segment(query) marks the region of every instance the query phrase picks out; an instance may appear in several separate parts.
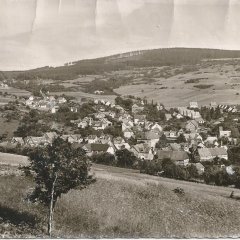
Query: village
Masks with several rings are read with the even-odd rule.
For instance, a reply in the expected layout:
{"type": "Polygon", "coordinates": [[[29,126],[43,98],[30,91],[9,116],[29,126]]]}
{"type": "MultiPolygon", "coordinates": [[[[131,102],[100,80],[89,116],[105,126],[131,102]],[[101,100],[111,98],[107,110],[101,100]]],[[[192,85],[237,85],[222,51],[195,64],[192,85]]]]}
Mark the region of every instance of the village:
{"type": "MultiPolygon", "coordinates": [[[[120,153],[122,154],[127,153],[126,157],[131,158],[133,162],[129,165],[124,165],[131,168],[139,167],[139,162],[152,162],[161,161],[168,159],[177,166],[184,168],[194,167],[200,177],[204,174],[206,166],[215,165],[220,169],[224,169],[229,175],[233,174],[234,163],[229,158],[229,148],[235,148],[239,142],[240,135],[237,127],[238,121],[238,106],[220,105],[214,102],[209,103],[209,106],[199,106],[197,102],[190,102],[189,106],[166,109],[164,105],[159,103],[147,102],[146,99],[134,98],[133,96],[117,97],[114,103],[103,99],[90,99],[82,104],[78,104],[72,100],[68,100],[63,96],[50,96],[40,90],[41,97],[37,97],[31,96],[27,99],[20,100],[21,108],[27,110],[27,115],[34,111],[40,113],[38,116],[42,116],[47,114],[48,118],[56,118],[58,114],[62,114],[58,121],[53,121],[54,127],[33,135],[27,135],[26,130],[22,135],[20,130],[10,139],[2,138],[0,145],[3,152],[14,151],[11,149],[18,149],[42,147],[52,143],[55,138],[60,137],[77,147],[81,147],[86,153],[88,157],[103,164],[114,165],[120,153]],[[84,112],[89,107],[91,110],[84,112]],[[60,123],[64,118],[65,122],[60,123]]],[[[36,124],[32,126],[25,126],[25,128],[38,128],[36,124]]],[[[45,121],[37,118],[36,122],[43,122],[45,121]]],[[[23,125],[28,123],[22,122],[23,125]]]]}

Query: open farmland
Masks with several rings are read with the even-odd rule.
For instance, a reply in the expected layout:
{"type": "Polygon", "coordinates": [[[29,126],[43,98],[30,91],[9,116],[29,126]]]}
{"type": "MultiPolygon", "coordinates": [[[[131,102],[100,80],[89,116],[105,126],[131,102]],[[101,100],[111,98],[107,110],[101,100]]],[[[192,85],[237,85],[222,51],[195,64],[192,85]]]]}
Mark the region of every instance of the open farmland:
{"type": "MultiPolygon", "coordinates": [[[[240,202],[229,198],[231,192],[230,188],[219,187],[155,177],[141,174],[136,171],[99,165],[94,165],[97,181],[96,183],[81,191],[77,190],[72,190],[61,198],[57,204],[55,212],[54,231],[54,237],[108,237],[112,238],[121,237],[234,237],[239,236],[240,202]],[[183,195],[176,194],[172,190],[178,187],[184,188],[185,194],[183,195]]],[[[8,225],[0,224],[1,233],[6,230],[10,231],[9,236],[20,236],[33,235],[44,236],[42,232],[45,228],[46,222],[46,211],[39,205],[30,204],[22,200],[34,185],[30,179],[19,177],[1,177],[0,186],[0,207],[1,205],[0,217],[12,224],[8,225]]],[[[235,190],[235,194],[240,194],[240,190],[235,190]]]]}
{"type": "Polygon", "coordinates": [[[22,96],[30,96],[31,93],[25,90],[15,88],[11,87],[7,88],[0,88],[0,92],[5,93],[5,92],[12,95],[19,96],[19,97],[22,96]]]}
{"type": "Polygon", "coordinates": [[[122,86],[113,90],[120,95],[128,95],[130,94],[140,98],[146,97],[149,101],[154,100],[154,102],[160,102],[164,104],[168,107],[185,106],[191,101],[196,101],[202,105],[209,104],[209,102],[214,101],[225,104],[238,104],[240,100],[240,96],[238,95],[240,92],[240,74],[236,66],[223,63],[221,64],[217,63],[209,66],[205,64],[201,64],[197,65],[198,70],[191,71],[186,73],[178,73],[166,78],[154,78],[156,82],[141,84],[133,84],[122,86]],[[196,87],[200,84],[200,88],[196,87]]]}
{"type": "Polygon", "coordinates": [[[212,101],[216,101],[220,104],[238,104],[240,101],[240,73],[237,65],[231,62],[214,61],[204,62],[194,65],[183,65],[167,67],[150,67],[134,68],[130,70],[122,70],[107,72],[96,75],[83,75],[76,79],[63,81],[59,83],[65,87],[70,87],[74,89],[73,91],[64,91],[52,93],[59,95],[64,94],[75,97],[79,102],[82,98],[103,99],[113,101],[117,94],[122,95],[133,95],[137,97],[145,98],[151,101],[163,103],[167,107],[186,106],[191,101],[197,101],[200,105],[204,105],[208,104],[212,101]],[[105,90],[101,88],[101,83],[99,86],[95,85],[96,81],[103,81],[107,88],[113,90],[112,94],[104,95],[97,95],[93,94],[93,90],[105,90]],[[85,90],[90,87],[91,91],[85,90]],[[120,87],[113,88],[117,85],[120,87]]]}

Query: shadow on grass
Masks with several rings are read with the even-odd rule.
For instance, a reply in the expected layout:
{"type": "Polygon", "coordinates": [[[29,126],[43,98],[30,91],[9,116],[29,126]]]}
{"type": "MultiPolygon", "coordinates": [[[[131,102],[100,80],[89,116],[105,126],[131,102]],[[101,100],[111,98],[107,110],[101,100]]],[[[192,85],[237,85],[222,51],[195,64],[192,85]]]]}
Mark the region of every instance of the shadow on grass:
{"type": "Polygon", "coordinates": [[[27,225],[32,228],[39,222],[36,217],[32,214],[25,212],[20,212],[14,209],[12,209],[8,207],[2,206],[0,204],[0,219],[1,217],[3,221],[8,221],[12,224],[17,225],[27,225]]]}

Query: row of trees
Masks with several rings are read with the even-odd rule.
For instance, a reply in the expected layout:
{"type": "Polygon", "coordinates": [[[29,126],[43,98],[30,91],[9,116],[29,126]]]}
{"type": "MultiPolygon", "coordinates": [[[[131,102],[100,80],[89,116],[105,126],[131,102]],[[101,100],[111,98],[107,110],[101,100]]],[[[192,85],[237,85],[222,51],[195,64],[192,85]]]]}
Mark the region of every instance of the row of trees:
{"type": "Polygon", "coordinates": [[[188,180],[200,178],[197,170],[195,166],[194,165],[190,165],[186,167],[177,165],[171,160],[167,158],[166,159],[160,160],[157,159],[152,161],[140,161],[139,167],[141,172],[144,173],[152,175],[156,175],[165,177],[170,178],[182,180],[188,180]]]}
{"type": "Polygon", "coordinates": [[[123,150],[117,150],[115,154],[115,156],[111,154],[107,153],[97,154],[92,156],[92,161],[96,163],[114,166],[128,168],[133,168],[137,167],[138,161],[134,154],[126,149],[121,149],[123,150]]]}

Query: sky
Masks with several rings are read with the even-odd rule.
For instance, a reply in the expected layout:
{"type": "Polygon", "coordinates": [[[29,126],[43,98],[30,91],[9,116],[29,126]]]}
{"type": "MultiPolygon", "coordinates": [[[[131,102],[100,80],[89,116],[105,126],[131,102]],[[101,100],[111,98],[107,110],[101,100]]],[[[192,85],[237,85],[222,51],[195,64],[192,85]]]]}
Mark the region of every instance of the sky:
{"type": "Polygon", "coordinates": [[[0,0],[0,70],[20,70],[34,68],[42,66],[53,66],[62,65],[67,62],[90,58],[100,57],[123,52],[145,49],[173,47],[188,47],[230,49],[240,49],[240,0],[234,0],[0,0]]]}

